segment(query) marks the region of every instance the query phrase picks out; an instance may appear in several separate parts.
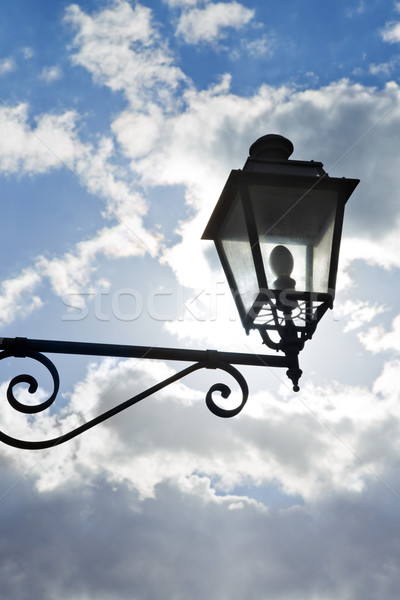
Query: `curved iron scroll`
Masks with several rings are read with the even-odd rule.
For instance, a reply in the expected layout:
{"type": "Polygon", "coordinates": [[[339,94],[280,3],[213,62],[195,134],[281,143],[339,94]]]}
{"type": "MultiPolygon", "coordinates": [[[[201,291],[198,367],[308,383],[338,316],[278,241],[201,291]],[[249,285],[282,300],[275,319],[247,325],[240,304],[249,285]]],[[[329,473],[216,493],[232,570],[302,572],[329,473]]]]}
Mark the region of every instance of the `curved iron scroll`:
{"type": "MultiPolygon", "coordinates": [[[[248,396],[248,387],[246,381],[240,372],[230,364],[214,358],[211,353],[207,360],[198,362],[176,373],[170,377],[83,424],[70,432],[48,440],[40,441],[27,441],[12,437],[0,430],[0,441],[16,448],[33,450],[48,449],[62,444],[110,418],[142,400],[184,377],[200,369],[217,369],[225,371],[233,377],[239,385],[242,393],[242,401],[238,406],[232,409],[224,409],[217,405],[213,398],[213,392],[219,392],[223,398],[228,398],[232,392],[226,384],[218,383],[211,387],[206,396],[206,405],[214,415],[224,418],[233,417],[241,411],[246,403],[248,396]]],[[[54,389],[49,398],[40,404],[34,405],[21,403],[14,395],[14,387],[21,382],[29,385],[28,391],[32,394],[36,392],[38,388],[37,380],[32,375],[22,374],[14,377],[9,384],[7,391],[7,400],[15,410],[27,414],[32,414],[40,412],[50,407],[56,398],[59,388],[59,376],[56,368],[50,359],[35,350],[25,350],[23,356],[36,360],[46,367],[52,376],[54,389]]],[[[2,351],[0,355],[0,360],[17,355],[10,351],[2,351]]]]}

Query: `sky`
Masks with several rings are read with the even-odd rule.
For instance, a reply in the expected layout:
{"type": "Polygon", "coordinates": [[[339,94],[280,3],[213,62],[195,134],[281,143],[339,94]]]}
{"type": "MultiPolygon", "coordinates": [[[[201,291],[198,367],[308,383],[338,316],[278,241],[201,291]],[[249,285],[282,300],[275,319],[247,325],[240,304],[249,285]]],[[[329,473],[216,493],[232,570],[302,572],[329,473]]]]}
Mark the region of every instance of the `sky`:
{"type": "MultiPolygon", "coordinates": [[[[245,335],[212,243],[200,239],[230,171],[242,167],[254,140],[268,133],[282,134],[294,143],[293,159],[321,161],[330,176],[361,179],[346,208],[335,304],[301,354],[301,392],[294,394],[283,370],[251,367],[241,368],[250,388],[249,400],[239,416],[223,420],[208,412],[204,398],[210,386],[221,381],[236,386],[222,372],[203,371],[184,379],[62,446],[36,452],[0,447],[0,597],[12,600],[110,600],[243,600],[354,600],[397,599],[400,582],[400,409],[398,383],[400,372],[400,314],[399,309],[400,229],[400,3],[389,0],[306,1],[120,0],[18,0],[0,3],[0,182],[2,214],[0,319],[4,336],[266,353],[255,332],[245,335]]],[[[183,365],[148,360],[52,356],[61,379],[60,394],[50,410],[27,417],[12,410],[5,396],[10,377],[25,372],[38,376],[40,383],[34,402],[44,401],[52,391],[49,376],[26,358],[0,361],[0,430],[17,438],[41,440],[60,435],[171,375],[183,365]]],[[[17,398],[30,403],[26,389],[21,385],[17,398]]]]}

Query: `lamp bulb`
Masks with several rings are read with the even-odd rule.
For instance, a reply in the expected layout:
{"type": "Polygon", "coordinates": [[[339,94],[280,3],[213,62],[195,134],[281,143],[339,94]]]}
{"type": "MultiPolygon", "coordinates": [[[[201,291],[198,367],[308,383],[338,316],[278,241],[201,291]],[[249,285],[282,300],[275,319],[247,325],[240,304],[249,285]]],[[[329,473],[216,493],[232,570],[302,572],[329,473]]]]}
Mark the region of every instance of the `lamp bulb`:
{"type": "Polygon", "coordinates": [[[272,251],[269,259],[270,267],[277,277],[274,283],[275,289],[294,289],[295,287],[296,281],[292,278],[290,276],[293,270],[294,264],[293,256],[289,249],[282,245],[277,245],[272,251]]]}

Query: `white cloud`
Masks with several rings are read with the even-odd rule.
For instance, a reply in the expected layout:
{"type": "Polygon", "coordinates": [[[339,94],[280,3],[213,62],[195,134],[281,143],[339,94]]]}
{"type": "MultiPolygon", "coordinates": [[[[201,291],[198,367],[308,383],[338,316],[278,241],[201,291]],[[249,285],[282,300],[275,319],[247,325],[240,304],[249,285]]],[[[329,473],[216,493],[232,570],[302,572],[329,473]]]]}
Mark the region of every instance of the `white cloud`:
{"type": "Polygon", "coordinates": [[[145,109],[148,102],[156,99],[171,106],[171,94],[185,78],[181,70],[173,64],[172,54],[160,40],[158,33],[152,23],[151,9],[139,4],[133,8],[126,2],[119,0],[110,8],[91,16],[85,15],[77,5],[72,5],[67,9],[65,20],[78,30],[73,45],[77,49],[72,58],[74,64],[85,67],[93,76],[96,81],[109,87],[115,91],[124,91],[132,107],[145,109]]]}
{"type": "Polygon", "coordinates": [[[255,58],[262,57],[271,57],[274,52],[275,40],[274,36],[270,35],[263,35],[262,37],[251,41],[246,44],[246,49],[249,55],[255,58]]]}
{"type": "Polygon", "coordinates": [[[112,123],[112,129],[115,134],[125,153],[131,158],[139,157],[147,154],[154,149],[164,125],[165,117],[161,108],[155,104],[150,104],[146,112],[138,112],[127,110],[123,111],[112,123]]]}
{"type": "Polygon", "coordinates": [[[348,300],[342,303],[335,302],[335,316],[339,317],[339,319],[344,319],[345,323],[343,331],[346,332],[352,331],[361,327],[367,323],[369,323],[377,316],[388,309],[381,305],[372,305],[368,302],[357,300],[348,300]]]}
{"type": "MultiPolygon", "coordinates": [[[[395,43],[400,42],[400,22],[391,21],[391,22],[386,23],[385,27],[381,31],[381,33],[383,40],[389,43],[395,43]]],[[[395,2],[395,9],[400,13],[400,3],[395,2]]]]}
{"type": "Polygon", "coordinates": [[[21,49],[24,59],[28,60],[32,58],[35,54],[33,48],[26,46],[21,49]]]}
{"type": "Polygon", "coordinates": [[[12,57],[6,57],[8,58],[1,59],[0,62],[0,76],[5,75],[8,73],[15,71],[17,67],[15,59],[12,57]]]}
{"type": "Polygon", "coordinates": [[[47,67],[44,67],[39,77],[47,83],[51,83],[53,82],[61,79],[63,75],[62,70],[59,66],[51,66],[47,67]]]}
{"type": "Polygon", "coordinates": [[[28,126],[28,107],[25,103],[12,107],[0,107],[0,170],[7,174],[30,175],[46,172],[51,169],[67,167],[91,193],[97,195],[100,201],[99,212],[103,209],[105,219],[117,220],[119,224],[99,230],[92,239],[79,242],[75,249],[57,257],[42,257],[34,262],[34,270],[30,267],[8,283],[4,289],[2,318],[8,323],[12,322],[18,314],[22,316],[42,306],[39,297],[20,292],[21,300],[17,303],[14,289],[17,282],[24,281],[30,287],[29,273],[37,284],[45,278],[50,280],[54,292],[62,296],[71,292],[76,292],[91,284],[96,271],[96,260],[101,256],[112,258],[143,255],[148,252],[153,255],[157,254],[161,237],[159,233],[147,231],[142,221],[147,209],[145,200],[132,183],[127,182],[123,174],[112,162],[114,147],[110,138],[100,138],[97,147],[80,142],[77,127],[78,115],[70,110],[60,115],[44,114],[37,117],[35,128],[28,126]]]}
{"type": "Polygon", "coordinates": [[[172,8],[181,7],[191,7],[195,6],[201,2],[203,0],[163,0],[165,4],[172,8]]]}
{"type": "Polygon", "coordinates": [[[227,28],[239,29],[246,25],[254,16],[254,10],[249,9],[234,0],[233,2],[224,3],[220,2],[207,4],[205,8],[201,9],[196,8],[182,13],[179,19],[176,32],[183,37],[186,43],[191,44],[196,44],[200,42],[214,42],[223,37],[223,30],[227,28]]]}
{"type": "MultiPolygon", "coordinates": [[[[373,388],[374,393],[381,399],[381,397],[389,397],[393,398],[393,401],[398,401],[398,377],[400,366],[400,361],[393,358],[385,363],[382,372],[374,383],[373,388]]],[[[396,339],[396,343],[394,349],[398,355],[400,351],[399,344],[396,339]]],[[[387,420],[391,420],[390,414],[387,420]]],[[[377,349],[379,352],[379,347],[377,349]]]]}
{"type": "Polygon", "coordinates": [[[394,56],[390,61],[383,63],[376,64],[372,63],[369,67],[369,72],[374,75],[378,75],[382,74],[389,78],[392,72],[396,69],[399,62],[399,58],[394,56]]]}
{"type": "MultiPolygon", "coordinates": [[[[3,283],[3,294],[0,298],[0,305],[2,312],[1,319],[3,323],[8,324],[42,307],[43,303],[37,295],[32,295],[34,288],[47,280],[55,294],[67,300],[72,293],[74,306],[79,307],[84,300],[79,301],[79,294],[86,290],[103,290],[106,283],[97,272],[98,260],[102,257],[114,259],[145,255],[149,252],[153,256],[157,255],[161,238],[160,234],[145,229],[141,218],[144,211],[143,199],[138,195],[129,194],[126,199],[123,194],[118,195],[118,183],[115,190],[111,190],[108,203],[112,210],[112,215],[120,221],[117,225],[106,227],[100,230],[90,239],[78,242],[73,250],[66,252],[62,255],[49,258],[44,256],[37,257],[34,261],[34,267],[27,268],[18,276],[3,283]]],[[[88,186],[96,189],[96,183],[100,185],[102,180],[101,176],[98,182],[90,181],[88,186]]],[[[102,189],[106,195],[109,191],[105,184],[102,189]]],[[[88,177],[95,177],[92,172],[88,177]]],[[[107,172],[102,174],[107,178],[107,172]]]]}
{"type": "Polygon", "coordinates": [[[45,114],[37,118],[36,127],[31,128],[28,123],[28,108],[27,104],[22,103],[14,107],[4,106],[0,108],[0,170],[7,174],[17,173],[24,174],[42,173],[56,167],[61,167],[65,163],[70,164],[81,154],[86,150],[78,138],[76,129],[77,115],[74,111],[67,111],[60,115],[45,114]]]}
{"type": "Polygon", "coordinates": [[[0,322],[3,324],[10,324],[17,316],[21,319],[42,306],[42,302],[39,296],[33,293],[40,282],[40,277],[36,271],[31,268],[27,268],[20,273],[17,277],[3,281],[1,286],[0,305],[0,322]]]}
{"type": "Polygon", "coordinates": [[[357,6],[354,7],[350,7],[346,9],[345,13],[348,18],[352,18],[356,15],[359,15],[364,13],[366,9],[364,0],[360,0],[357,6]]]}
{"type": "Polygon", "coordinates": [[[142,256],[148,252],[156,254],[160,237],[145,230],[139,218],[133,214],[129,219],[125,217],[121,223],[113,227],[102,228],[92,239],[79,242],[73,252],[67,252],[62,256],[49,259],[43,256],[38,258],[35,265],[38,272],[44,277],[48,278],[54,293],[61,297],[79,293],[91,286],[95,289],[102,289],[104,285],[102,278],[96,277],[97,266],[96,261],[99,257],[104,256],[108,258],[123,258],[135,256],[142,256]]]}
{"type": "Polygon", "coordinates": [[[382,326],[371,327],[366,333],[359,334],[360,339],[367,349],[371,352],[376,353],[388,351],[400,353],[400,315],[395,317],[392,323],[392,327],[390,331],[386,331],[382,326]]]}
{"type": "MultiPolygon", "coordinates": [[[[341,269],[347,270],[350,264],[356,260],[363,260],[369,265],[374,266],[378,266],[387,271],[391,269],[400,267],[400,258],[399,253],[400,241],[394,229],[381,234],[378,240],[364,238],[361,230],[360,237],[346,236],[343,240],[341,246],[341,269]]],[[[398,216],[395,211],[393,214],[393,223],[397,223],[398,216]]],[[[385,226],[390,227],[389,222],[385,226]]],[[[348,285],[348,281],[346,281],[345,285],[348,285]]]]}
{"type": "Polygon", "coordinates": [[[382,32],[382,37],[384,41],[391,43],[396,43],[400,42],[400,23],[389,23],[382,32]]]}

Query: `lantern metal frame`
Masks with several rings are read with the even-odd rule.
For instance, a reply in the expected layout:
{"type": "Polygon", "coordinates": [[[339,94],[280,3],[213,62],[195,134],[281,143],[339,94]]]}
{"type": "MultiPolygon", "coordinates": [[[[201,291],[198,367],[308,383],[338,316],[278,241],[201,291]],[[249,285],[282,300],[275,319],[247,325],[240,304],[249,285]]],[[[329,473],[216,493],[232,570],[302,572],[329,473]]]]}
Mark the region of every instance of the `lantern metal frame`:
{"type": "Polygon", "coordinates": [[[247,334],[252,329],[258,330],[264,343],[271,349],[283,352],[279,355],[256,354],[184,349],[32,339],[22,337],[0,338],[0,361],[12,357],[33,359],[49,371],[53,384],[53,391],[47,399],[37,404],[25,403],[17,398],[16,387],[22,383],[28,385],[28,392],[34,395],[38,388],[37,378],[25,373],[11,379],[6,394],[9,403],[14,410],[27,415],[33,415],[50,408],[59,393],[60,379],[56,367],[46,354],[119,357],[169,361],[181,361],[193,363],[189,366],[70,431],[51,439],[34,441],[19,439],[0,430],[0,442],[20,449],[37,450],[55,447],[77,436],[188,375],[202,369],[218,369],[231,375],[241,389],[241,401],[234,408],[223,408],[216,403],[212,394],[216,392],[226,399],[232,394],[230,388],[224,383],[215,383],[206,394],[206,405],[214,415],[224,418],[233,417],[243,409],[248,397],[248,387],[243,375],[232,365],[260,366],[285,369],[295,391],[299,391],[298,381],[302,373],[299,367],[298,356],[306,340],[311,338],[319,321],[333,303],[340,241],[345,204],[359,180],[329,178],[323,169],[322,163],[287,160],[293,148],[290,141],[281,136],[269,135],[258,139],[250,148],[250,154],[243,171],[237,170],[232,171],[203,235],[203,239],[216,239],[220,225],[238,188],[245,195],[249,185],[277,185],[283,189],[294,184],[302,186],[306,192],[312,189],[334,189],[340,192],[333,236],[328,294],[298,293],[287,289],[284,303],[281,292],[268,289],[260,252],[257,228],[248,202],[244,211],[259,287],[259,292],[250,311],[246,311],[240,297],[234,275],[221,245],[216,241],[217,250],[244,327],[247,334]],[[299,302],[303,303],[303,315],[299,320],[295,309],[299,309],[299,302]],[[271,338],[274,331],[279,340],[271,338]]]}
{"type": "MultiPolygon", "coordinates": [[[[329,308],[333,307],[345,205],[359,182],[355,179],[329,177],[321,162],[289,160],[294,145],[284,137],[271,134],[262,137],[251,146],[250,155],[242,170],[232,170],[201,239],[213,240],[244,328],[248,334],[253,329],[258,330],[264,343],[270,348],[293,356],[302,350],[306,341],[311,339],[320,320],[329,308]],[[270,188],[278,188],[283,198],[286,190],[297,190],[299,195],[290,208],[282,215],[282,220],[293,208],[306,206],[308,194],[336,192],[337,198],[329,260],[329,274],[327,280],[328,293],[288,289],[278,290],[269,288],[260,243],[260,236],[249,191],[251,186],[265,189],[267,195],[270,188]],[[257,294],[253,299],[251,307],[246,310],[240,294],[240,287],[223,246],[221,230],[235,202],[239,203],[244,217],[245,229],[251,252],[258,288],[257,294]]],[[[277,223],[269,223],[271,230],[277,223]]],[[[294,381],[294,390],[298,391],[298,386],[294,381]]]]}

